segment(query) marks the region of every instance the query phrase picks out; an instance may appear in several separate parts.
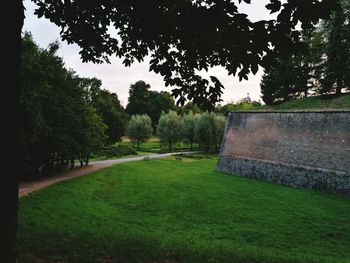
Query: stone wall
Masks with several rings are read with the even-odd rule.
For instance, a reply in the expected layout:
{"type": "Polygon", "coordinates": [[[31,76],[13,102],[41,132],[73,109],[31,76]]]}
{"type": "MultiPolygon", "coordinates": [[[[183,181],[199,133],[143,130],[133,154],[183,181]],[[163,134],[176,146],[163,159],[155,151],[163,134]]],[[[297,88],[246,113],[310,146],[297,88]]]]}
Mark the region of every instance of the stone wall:
{"type": "Polygon", "coordinates": [[[223,139],[217,170],[237,175],[245,176],[288,185],[332,191],[350,193],[350,111],[325,111],[309,112],[296,111],[292,112],[236,112],[229,115],[223,139]]]}

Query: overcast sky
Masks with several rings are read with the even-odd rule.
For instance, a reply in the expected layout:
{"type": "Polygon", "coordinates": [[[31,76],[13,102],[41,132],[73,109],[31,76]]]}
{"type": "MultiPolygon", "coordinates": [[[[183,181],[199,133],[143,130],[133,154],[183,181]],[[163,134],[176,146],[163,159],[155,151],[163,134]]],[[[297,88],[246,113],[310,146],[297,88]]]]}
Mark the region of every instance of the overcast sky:
{"type": "MultiPolygon", "coordinates": [[[[82,63],[79,54],[79,48],[76,44],[70,45],[61,41],[61,47],[58,54],[63,57],[67,66],[75,70],[77,74],[83,77],[96,77],[102,80],[102,86],[107,89],[117,94],[124,107],[127,103],[129,86],[139,80],[143,80],[147,83],[151,85],[151,89],[159,91],[162,90],[171,91],[171,87],[165,87],[164,83],[161,76],[149,71],[147,60],[142,63],[134,63],[131,67],[125,68],[119,59],[115,58],[111,58],[111,64],[105,64],[82,63]]],[[[224,102],[235,101],[247,96],[247,92],[253,100],[260,100],[260,80],[262,73],[261,68],[256,75],[250,75],[248,81],[243,80],[239,82],[237,77],[228,76],[224,68],[217,67],[210,70],[210,74],[216,76],[223,84],[225,88],[222,98],[224,102]]],[[[35,4],[28,0],[23,0],[26,10],[25,14],[24,31],[30,31],[36,43],[42,47],[46,47],[49,43],[60,39],[59,34],[59,28],[45,18],[37,18],[34,14],[35,4]]],[[[248,14],[249,18],[253,21],[264,19],[271,19],[264,7],[269,0],[253,0],[251,5],[241,3],[239,6],[240,11],[248,14]]]]}

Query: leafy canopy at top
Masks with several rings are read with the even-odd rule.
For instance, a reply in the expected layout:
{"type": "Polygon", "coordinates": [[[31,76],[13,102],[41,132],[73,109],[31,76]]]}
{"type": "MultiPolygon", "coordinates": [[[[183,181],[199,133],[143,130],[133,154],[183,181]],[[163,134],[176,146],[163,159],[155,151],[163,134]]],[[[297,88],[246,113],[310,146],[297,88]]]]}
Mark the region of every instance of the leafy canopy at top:
{"type": "MultiPolygon", "coordinates": [[[[256,73],[259,65],[266,67],[270,64],[272,58],[276,52],[295,51],[302,49],[298,39],[300,34],[296,27],[297,23],[303,28],[307,28],[317,23],[319,19],[328,17],[331,10],[337,7],[337,0],[288,0],[283,3],[279,0],[271,0],[265,7],[272,13],[279,13],[276,19],[251,22],[245,14],[238,11],[236,0],[149,0],[145,1],[121,0],[31,0],[39,6],[35,13],[40,17],[44,16],[61,28],[61,37],[69,43],[77,43],[81,49],[80,54],[84,62],[91,61],[97,63],[108,62],[110,56],[114,54],[123,60],[124,66],[129,66],[135,61],[142,61],[146,56],[150,56],[150,70],[163,76],[166,85],[174,86],[173,95],[178,98],[178,103],[183,104],[187,99],[193,100],[196,104],[209,107],[219,100],[222,93],[223,86],[214,75],[207,79],[200,76],[198,72],[216,66],[224,66],[229,74],[236,75],[241,79],[247,79],[250,72],[256,73]]],[[[250,4],[250,0],[243,1],[250,4]]]]}

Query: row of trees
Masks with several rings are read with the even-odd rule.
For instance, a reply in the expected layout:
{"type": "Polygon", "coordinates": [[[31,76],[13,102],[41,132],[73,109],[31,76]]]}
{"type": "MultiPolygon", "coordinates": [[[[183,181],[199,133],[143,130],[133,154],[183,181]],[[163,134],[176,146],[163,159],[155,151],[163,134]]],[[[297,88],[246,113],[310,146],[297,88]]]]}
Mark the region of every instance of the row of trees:
{"type": "Polygon", "coordinates": [[[333,12],[330,19],[320,22],[313,30],[305,29],[301,34],[302,41],[305,45],[303,51],[296,55],[283,55],[277,56],[272,64],[266,68],[261,83],[262,100],[269,105],[274,104],[313,94],[317,95],[331,93],[341,94],[345,90],[350,90],[350,1],[348,0],[340,0],[340,8],[333,12]]]}
{"type": "MultiPolygon", "coordinates": [[[[188,114],[180,115],[175,111],[169,111],[169,113],[162,113],[156,127],[157,134],[162,143],[166,144],[171,152],[174,144],[179,141],[182,140],[189,144],[192,151],[193,147],[193,144],[198,142],[201,147],[205,147],[208,151],[212,147],[217,151],[221,141],[226,121],[225,117],[221,115],[212,112],[212,113],[205,112],[200,114],[194,114],[190,111],[188,114]]],[[[151,137],[152,133],[151,119],[147,114],[137,115],[132,116],[127,129],[127,134],[131,140],[135,142],[139,148],[140,143],[145,141],[151,137]]]]}
{"type": "Polygon", "coordinates": [[[94,79],[80,78],[74,71],[67,69],[61,57],[57,56],[58,43],[51,43],[47,49],[41,48],[34,42],[30,33],[25,33],[22,39],[23,47],[21,73],[22,82],[21,111],[23,123],[20,137],[21,178],[46,175],[69,165],[73,168],[75,160],[80,160],[81,165],[88,163],[91,152],[98,150],[106,143],[112,143],[124,134],[128,116],[120,104],[117,95],[101,89],[101,81],[94,79]]]}
{"type": "MultiPolygon", "coordinates": [[[[21,140],[21,178],[44,176],[68,166],[74,167],[75,161],[79,160],[81,165],[88,163],[91,153],[99,152],[101,148],[119,141],[126,132],[126,127],[130,119],[130,115],[134,115],[130,124],[139,122],[148,123],[142,131],[135,131],[139,134],[143,134],[138,143],[156,132],[156,127],[161,116],[162,112],[167,113],[174,111],[182,115],[190,112],[201,113],[201,109],[191,102],[182,107],[175,105],[175,101],[168,92],[151,91],[149,85],[143,81],[138,81],[130,86],[129,99],[126,109],[121,105],[117,95],[101,88],[103,82],[96,78],[83,78],[79,76],[72,70],[66,67],[62,58],[57,55],[59,45],[56,41],[45,48],[39,47],[34,41],[30,33],[26,32],[22,37],[23,47],[21,73],[22,82],[21,111],[23,122],[20,136],[21,140]],[[147,113],[147,117],[141,115],[147,113]]],[[[132,131],[136,129],[128,129],[132,131]]]]}
{"type": "Polygon", "coordinates": [[[160,117],[163,112],[167,113],[172,110],[177,112],[179,114],[183,114],[187,113],[191,111],[195,113],[200,113],[203,111],[195,104],[188,102],[185,106],[181,107],[175,104],[175,101],[169,92],[163,91],[158,92],[150,90],[151,86],[143,81],[140,80],[130,86],[129,93],[128,103],[126,107],[126,111],[130,116],[138,114],[138,115],[147,114],[151,119],[153,129],[155,130],[157,124],[160,117]]]}

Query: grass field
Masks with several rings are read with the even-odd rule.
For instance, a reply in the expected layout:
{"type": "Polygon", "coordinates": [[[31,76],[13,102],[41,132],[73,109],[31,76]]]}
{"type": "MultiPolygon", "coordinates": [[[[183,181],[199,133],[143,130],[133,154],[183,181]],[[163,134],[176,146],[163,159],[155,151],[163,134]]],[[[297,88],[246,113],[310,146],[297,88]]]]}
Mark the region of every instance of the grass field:
{"type": "MultiPolygon", "coordinates": [[[[145,142],[141,143],[138,152],[143,152],[143,153],[147,152],[152,153],[158,153],[169,152],[169,150],[168,145],[165,145],[160,142],[159,138],[155,137],[151,138],[145,142]]],[[[190,145],[187,143],[180,141],[175,143],[172,147],[172,151],[176,152],[177,151],[181,151],[185,150],[186,151],[190,150],[190,145]]],[[[117,144],[134,146],[135,150],[137,145],[133,144],[126,136],[124,136],[122,142],[115,143],[117,144]]],[[[198,143],[193,143],[193,150],[198,150],[198,143]]]]}
{"type": "Polygon", "coordinates": [[[172,157],[167,159],[143,161],[119,164],[88,175],[57,184],[20,199],[19,222],[19,262],[350,262],[350,199],[344,196],[302,189],[297,189],[215,172],[216,159],[204,159],[200,160],[184,158],[180,161],[172,157]]]}
{"type": "Polygon", "coordinates": [[[350,109],[350,93],[339,96],[330,95],[310,97],[291,101],[277,105],[273,106],[265,106],[262,108],[277,110],[285,110],[296,109],[294,110],[303,109],[350,109]]]}
{"type": "Polygon", "coordinates": [[[338,96],[332,95],[316,96],[312,96],[305,98],[298,99],[276,105],[270,106],[266,105],[260,106],[256,106],[252,104],[242,104],[236,105],[230,108],[231,111],[248,111],[253,110],[251,111],[260,110],[311,110],[334,109],[345,109],[350,110],[350,93],[340,95],[338,96]]]}

